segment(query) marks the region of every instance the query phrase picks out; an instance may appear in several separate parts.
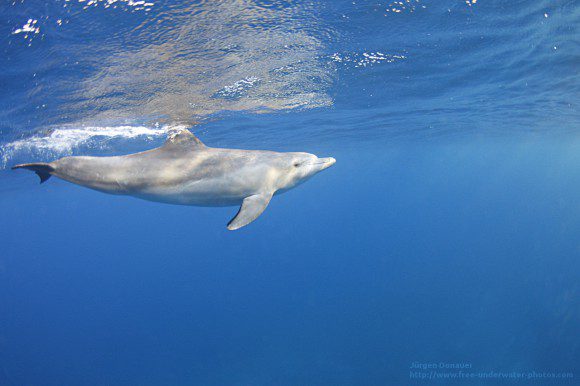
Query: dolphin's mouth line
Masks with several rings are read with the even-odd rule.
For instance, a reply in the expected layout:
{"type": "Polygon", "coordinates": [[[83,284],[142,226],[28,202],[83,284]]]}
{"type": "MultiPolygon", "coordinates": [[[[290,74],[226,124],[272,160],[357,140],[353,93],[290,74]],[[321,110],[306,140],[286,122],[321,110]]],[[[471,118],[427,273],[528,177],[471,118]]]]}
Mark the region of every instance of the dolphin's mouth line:
{"type": "Polygon", "coordinates": [[[317,165],[330,163],[334,163],[337,161],[333,158],[327,158],[329,159],[324,159],[320,161],[316,162],[310,163],[310,165],[317,165]]]}
{"type": "Polygon", "coordinates": [[[326,158],[320,159],[319,160],[318,162],[309,163],[309,165],[313,166],[320,165],[325,166],[324,169],[325,169],[333,165],[336,161],[334,158],[330,157],[326,158]]]}

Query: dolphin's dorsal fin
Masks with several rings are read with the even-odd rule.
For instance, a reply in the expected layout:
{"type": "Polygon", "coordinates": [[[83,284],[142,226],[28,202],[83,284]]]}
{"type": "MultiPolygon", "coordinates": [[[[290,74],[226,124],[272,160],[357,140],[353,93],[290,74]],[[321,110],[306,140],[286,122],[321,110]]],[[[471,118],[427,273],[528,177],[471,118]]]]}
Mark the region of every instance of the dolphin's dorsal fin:
{"type": "Polygon", "coordinates": [[[236,216],[228,223],[227,228],[230,230],[235,230],[247,225],[255,220],[267,207],[272,197],[273,193],[269,192],[265,192],[257,194],[245,198],[236,216]]]}
{"type": "Polygon", "coordinates": [[[177,146],[187,148],[205,148],[206,146],[192,133],[186,129],[182,129],[180,130],[171,132],[168,136],[166,141],[162,147],[172,147],[177,146]]]}

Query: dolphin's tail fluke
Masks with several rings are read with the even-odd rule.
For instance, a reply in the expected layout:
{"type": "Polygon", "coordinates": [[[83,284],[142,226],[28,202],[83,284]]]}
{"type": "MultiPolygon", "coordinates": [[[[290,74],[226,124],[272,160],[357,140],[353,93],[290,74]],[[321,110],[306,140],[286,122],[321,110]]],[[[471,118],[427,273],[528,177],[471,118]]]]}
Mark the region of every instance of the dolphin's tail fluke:
{"type": "Polygon", "coordinates": [[[33,171],[38,175],[40,179],[40,183],[44,182],[50,178],[52,173],[55,169],[50,164],[46,163],[30,163],[28,164],[21,164],[13,166],[12,169],[21,169],[19,168],[27,169],[33,171]]]}

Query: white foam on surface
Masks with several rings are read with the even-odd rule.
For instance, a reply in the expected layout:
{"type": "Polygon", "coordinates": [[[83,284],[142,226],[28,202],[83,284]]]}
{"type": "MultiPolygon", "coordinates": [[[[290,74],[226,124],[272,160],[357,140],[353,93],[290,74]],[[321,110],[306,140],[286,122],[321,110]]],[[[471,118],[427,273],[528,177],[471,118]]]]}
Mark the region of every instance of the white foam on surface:
{"type": "MultiPolygon", "coordinates": [[[[83,9],[87,9],[90,7],[96,7],[101,6],[105,8],[115,8],[124,6],[135,11],[141,11],[143,10],[148,11],[155,5],[153,2],[140,0],[77,0],[76,2],[83,5],[83,9]]],[[[68,3],[74,3],[74,0],[65,0],[65,8],[68,3]]]]}
{"type": "MultiPolygon", "coordinates": [[[[426,8],[426,6],[421,4],[421,0],[406,0],[402,1],[398,0],[396,1],[390,2],[385,10],[386,13],[397,13],[408,12],[413,13],[419,8],[426,8]]],[[[470,1],[474,3],[478,0],[466,0],[467,4],[470,1]]]]}
{"type": "Polygon", "coordinates": [[[39,22],[35,19],[28,19],[27,23],[26,23],[20,28],[15,29],[12,33],[12,34],[16,34],[25,33],[25,34],[30,33],[38,34],[40,32],[40,28],[37,26],[37,22],[39,22]]]}
{"type": "Polygon", "coordinates": [[[75,150],[86,148],[105,150],[111,150],[110,142],[114,140],[133,140],[137,139],[149,141],[164,137],[174,131],[187,128],[181,125],[169,125],[152,127],[124,125],[120,126],[101,126],[63,127],[45,130],[26,138],[16,140],[0,145],[0,167],[3,169],[10,165],[16,159],[25,159],[29,162],[52,159],[73,154],[75,150]]]}
{"type": "Polygon", "coordinates": [[[406,55],[398,54],[388,54],[377,51],[375,52],[351,53],[347,54],[333,53],[330,57],[333,62],[345,64],[353,64],[355,68],[370,66],[381,63],[392,63],[407,59],[406,55]]]}

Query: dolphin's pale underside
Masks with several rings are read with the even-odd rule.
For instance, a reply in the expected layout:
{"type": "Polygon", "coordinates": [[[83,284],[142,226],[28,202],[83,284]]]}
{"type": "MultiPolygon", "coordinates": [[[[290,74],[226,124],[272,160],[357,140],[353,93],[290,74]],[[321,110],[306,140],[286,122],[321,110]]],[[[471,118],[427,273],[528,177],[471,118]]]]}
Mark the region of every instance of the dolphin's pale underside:
{"type": "Polygon", "coordinates": [[[273,195],[288,190],[335,163],[334,158],[319,158],[312,154],[291,152],[285,153],[269,151],[214,148],[206,146],[187,129],[170,135],[163,146],[147,151],[123,156],[105,157],[90,157],[82,156],[62,158],[49,163],[34,163],[15,165],[13,169],[23,168],[36,172],[42,184],[53,175],[72,183],[110,194],[128,195],[148,200],[173,204],[200,206],[228,206],[241,205],[237,214],[228,224],[228,229],[235,230],[252,222],[265,210],[273,195]]]}

